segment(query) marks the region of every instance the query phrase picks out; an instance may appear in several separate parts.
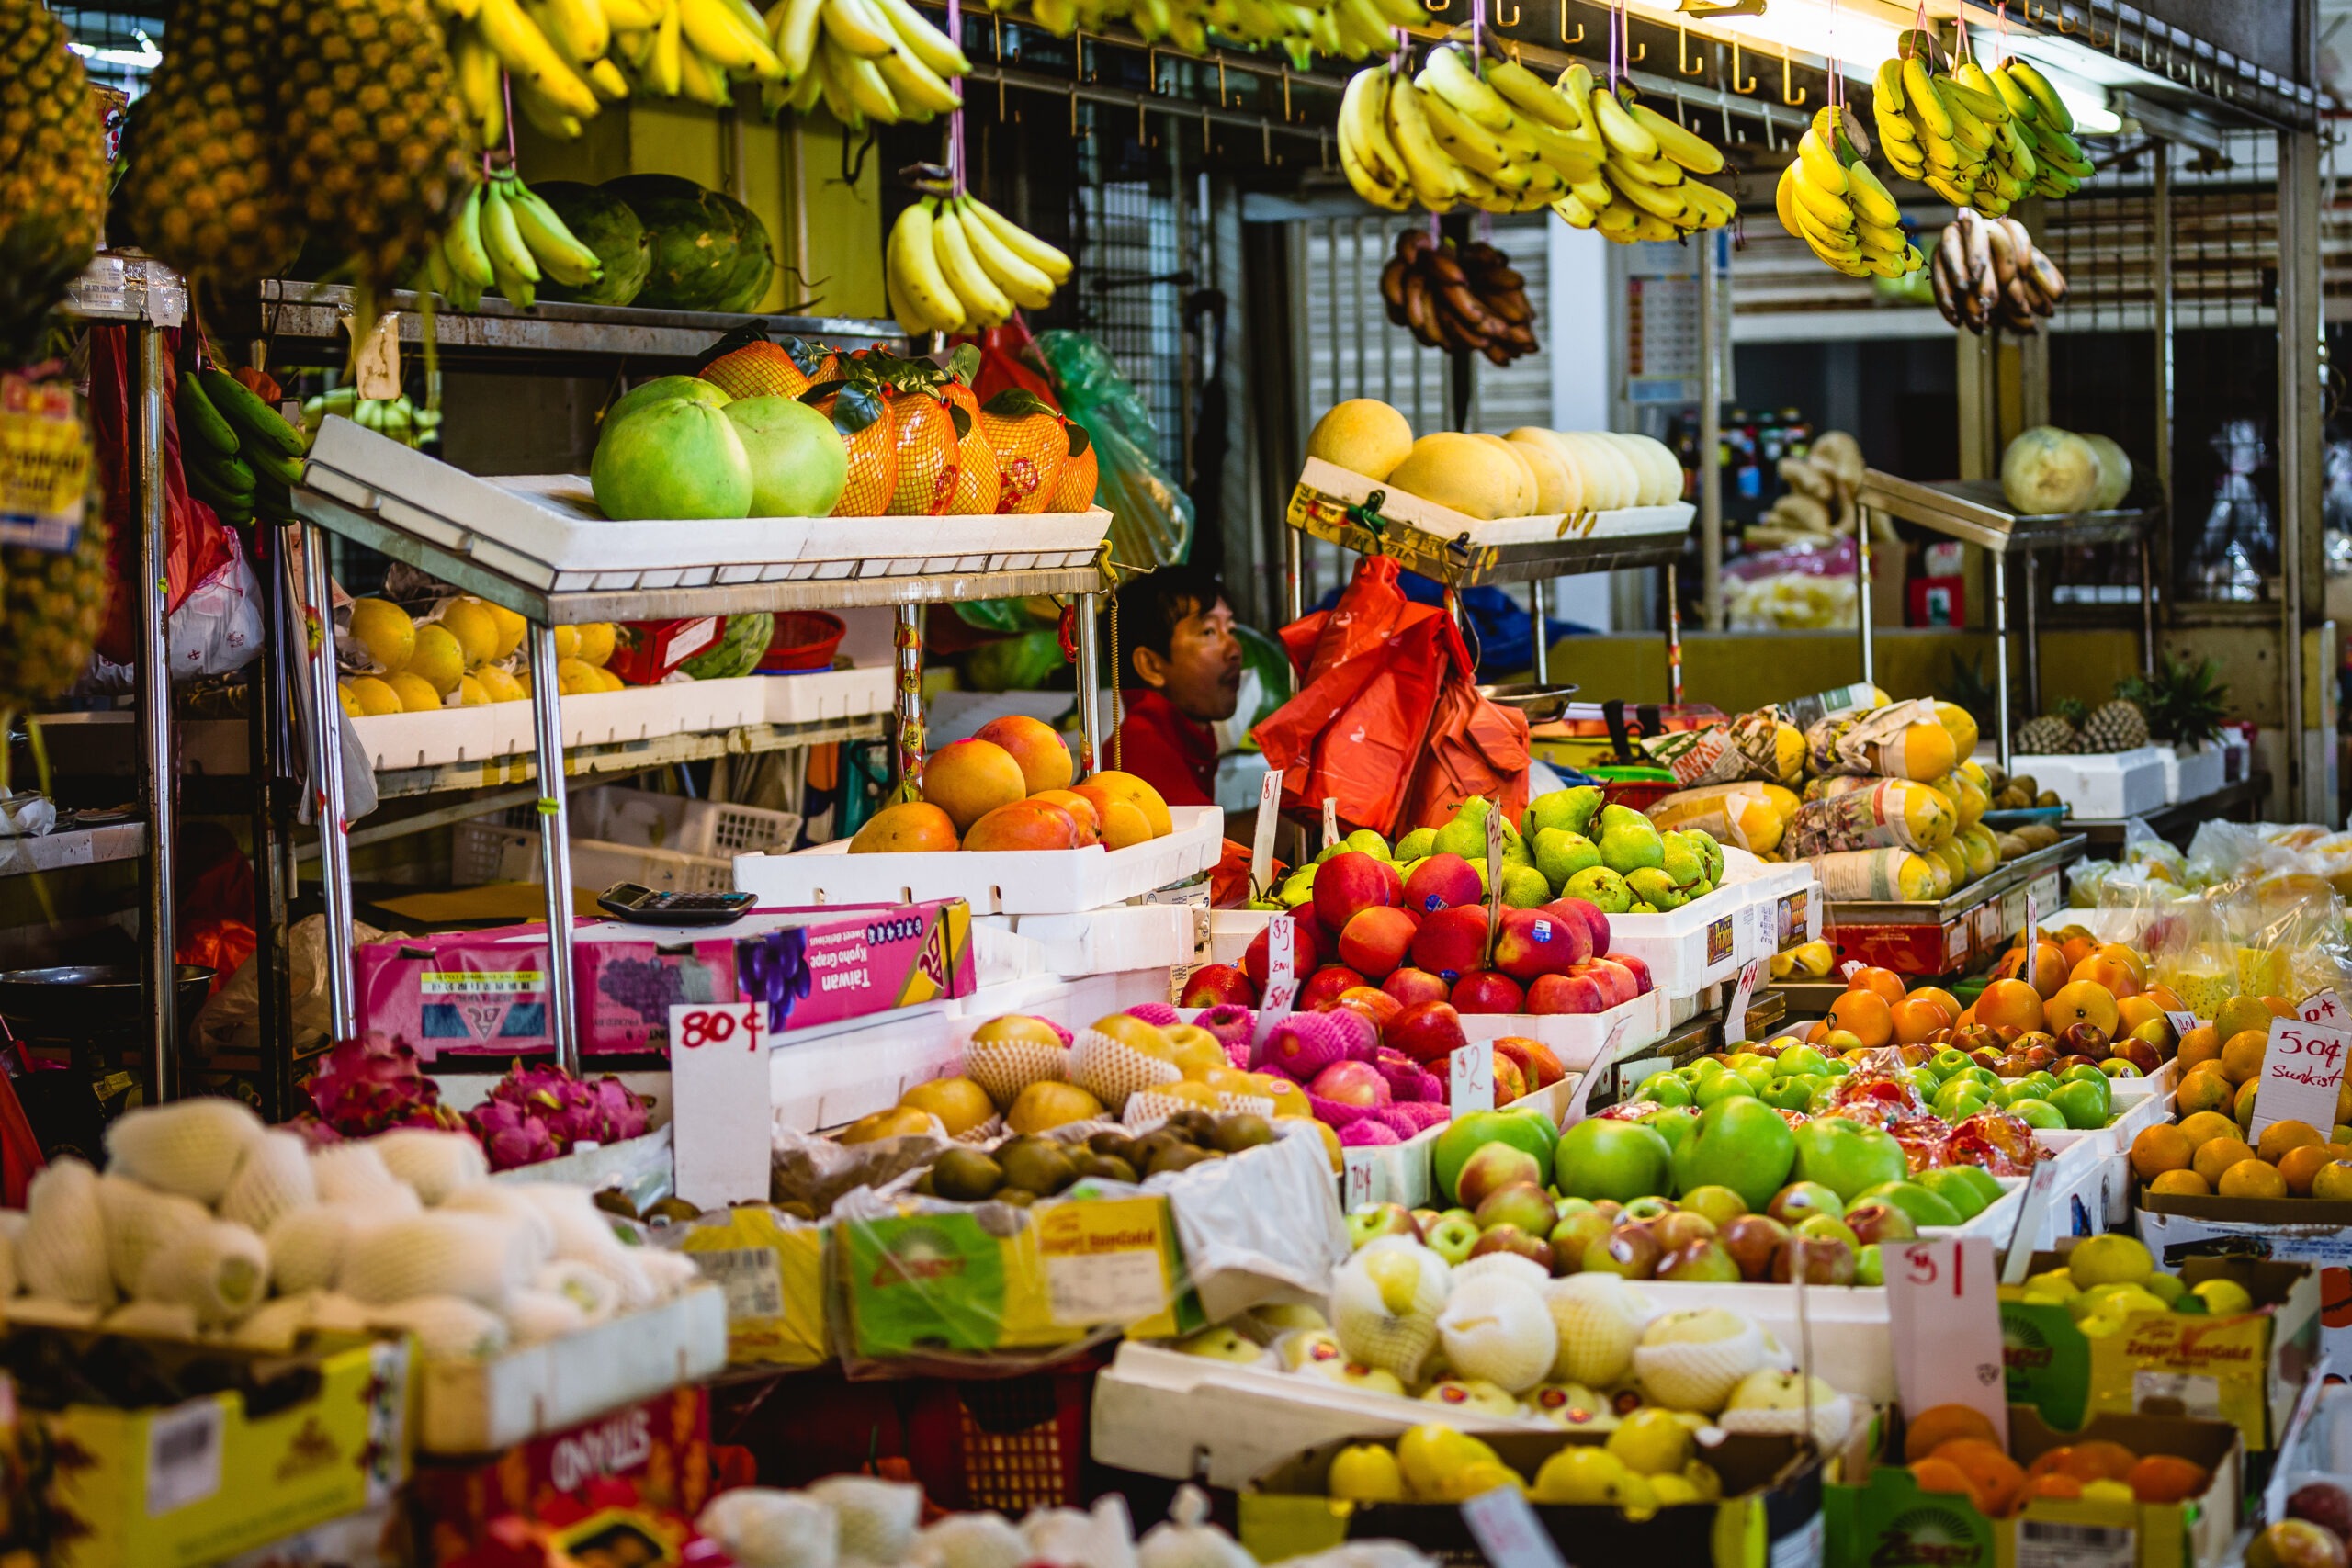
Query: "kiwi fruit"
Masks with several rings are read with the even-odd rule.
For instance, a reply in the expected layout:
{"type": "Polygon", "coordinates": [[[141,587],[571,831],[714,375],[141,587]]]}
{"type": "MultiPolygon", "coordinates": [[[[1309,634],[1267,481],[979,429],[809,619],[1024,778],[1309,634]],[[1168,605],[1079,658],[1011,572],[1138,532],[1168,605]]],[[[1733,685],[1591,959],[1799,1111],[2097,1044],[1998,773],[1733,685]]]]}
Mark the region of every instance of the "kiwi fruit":
{"type": "Polygon", "coordinates": [[[673,1195],[660,1200],[645,1211],[645,1218],[657,1223],[684,1223],[699,1218],[702,1211],[691,1202],[673,1195]]]}
{"type": "Polygon", "coordinates": [[[1114,1154],[1089,1152],[1079,1156],[1072,1161],[1080,1179],[1092,1179],[1133,1184],[1138,1180],[1137,1171],[1130,1162],[1114,1154]]]}
{"type": "Polygon", "coordinates": [[[812,1206],[805,1201],[794,1199],[783,1201],[773,1205],[778,1213],[803,1222],[814,1222],[818,1217],[812,1206]]]}
{"type": "Polygon", "coordinates": [[[1125,1133],[1115,1130],[1103,1130],[1094,1134],[1087,1140],[1087,1147],[1095,1154],[1112,1156],[1132,1164],[1134,1160],[1135,1139],[1125,1133]]]}
{"type": "Polygon", "coordinates": [[[1076,1180],[1077,1173],[1070,1156],[1060,1146],[1043,1140],[1031,1139],[1018,1146],[1011,1143],[998,1148],[995,1162],[1001,1168],[1004,1183],[1038,1195],[1052,1195],[1076,1180]]]}
{"type": "Polygon", "coordinates": [[[1211,1134],[1210,1146],[1223,1154],[1233,1154],[1272,1143],[1275,1138],[1275,1132],[1266,1119],[1253,1113],[1239,1113],[1220,1118],[1211,1134]]]}
{"type": "Polygon", "coordinates": [[[915,1195],[926,1197],[938,1196],[935,1186],[933,1170],[926,1168],[918,1175],[910,1189],[915,1195]]]}
{"type": "Polygon", "coordinates": [[[600,1210],[634,1221],[642,1217],[633,1201],[623,1191],[617,1189],[601,1189],[594,1194],[594,1202],[600,1210]]]}
{"type": "Polygon", "coordinates": [[[1005,1172],[997,1161],[985,1153],[967,1147],[955,1147],[943,1153],[926,1174],[933,1195],[956,1201],[978,1201],[987,1199],[1005,1182],[1005,1172]]]}
{"type": "Polygon", "coordinates": [[[1154,1175],[1187,1169],[1196,1165],[1224,1157],[1222,1154],[1193,1145],[1177,1143],[1159,1151],[1151,1159],[1148,1174],[1154,1175]]]}
{"type": "Polygon", "coordinates": [[[1166,1148],[1181,1145],[1183,1141],[1164,1129],[1151,1132],[1135,1140],[1124,1157],[1137,1170],[1148,1169],[1156,1156],[1166,1148]]]}
{"type": "Polygon", "coordinates": [[[1037,1201],[1037,1193],[1018,1187],[1007,1186],[999,1189],[992,1196],[993,1201],[1019,1208],[1028,1208],[1037,1201]]]}
{"type": "Polygon", "coordinates": [[[1202,1109],[1187,1109],[1171,1114],[1163,1125],[1164,1130],[1188,1142],[1201,1144],[1214,1134],[1215,1119],[1209,1111],[1202,1109]]]}

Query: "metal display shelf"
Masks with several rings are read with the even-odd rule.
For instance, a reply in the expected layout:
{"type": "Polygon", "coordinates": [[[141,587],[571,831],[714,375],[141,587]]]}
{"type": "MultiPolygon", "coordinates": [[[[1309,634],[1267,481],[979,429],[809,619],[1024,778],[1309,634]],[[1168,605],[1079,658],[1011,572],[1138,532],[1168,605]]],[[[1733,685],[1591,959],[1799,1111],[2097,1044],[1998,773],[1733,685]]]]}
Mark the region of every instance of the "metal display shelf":
{"type": "MultiPolygon", "coordinates": [[[[771,333],[854,344],[905,344],[905,333],[894,321],[862,319],[704,312],[544,302],[521,310],[502,299],[492,298],[462,313],[436,301],[431,318],[436,355],[443,362],[478,367],[503,365],[544,374],[552,363],[620,360],[688,362],[697,358],[723,335],[739,327],[754,324],[771,333]]],[[[271,339],[279,345],[333,346],[339,355],[349,347],[344,324],[354,312],[354,290],[347,286],[276,279],[261,281],[252,298],[233,303],[220,326],[225,334],[271,339]]],[[[420,295],[402,291],[389,295],[382,308],[401,313],[400,334],[402,343],[422,343],[425,323],[420,295]]]]}
{"type": "Polygon", "coordinates": [[[143,821],[124,821],[57,831],[36,837],[0,837],[0,877],[58,872],[139,858],[145,853],[147,837],[143,821]]]}
{"type": "Polygon", "coordinates": [[[2057,887],[2060,869],[2086,855],[2089,840],[2078,833],[2007,863],[1940,901],[1829,900],[1826,903],[1824,933],[1836,949],[1836,962],[1856,959],[1913,976],[1961,974],[1974,959],[1996,953],[2024,924],[2024,905],[2029,889],[2040,884],[2048,893],[2042,908],[2054,912],[2063,902],[2057,887]]]}
{"type": "MultiPolygon", "coordinates": [[[[663,761],[663,748],[734,750],[755,730],[790,732],[793,745],[850,738],[879,721],[839,720],[808,726],[757,726],[565,754],[560,740],[554,633],[557,624],[889,604],[898,610],[897,753],[905,774],[911,776],[922,752],[921,701],[921,606],[933,604],[1051,593],[1092,599],[1103,586],[1095,568],[977,571],[933,576],[869,576],[677,588],[551,592],[483,564],[464,549],[416,536],[378,513],[359,511],[305,485],[292,491],[292,511],[307,525],[303,555],[309,603],[321,607],[330,603],[324,535],[331,533],[366,545],[526,618],[536,743],[532,750],[468,767],[415,770],[416,778],[385,774],[393,793],[419,794],[605,771],[639,770],[663,761]]],[[[344,816],[343,757],[338,728],[322,723],[310,726],[311,758],[321,800],[320,872],[329,933],[327,976],[334,1032],[340,1037],[355,1031],[356,996],[351,935],[351,829],[344,816]]],[[[560,785],[537,795],[542,868],[550,932],[562,934],[549,944],[550,1033],[560,1065],[575,1073],[581,1066],[570,932],[572,897],[565,788],[560,785]]],[[[1086,757],[1101,753],[1095,620],[1090,605],[1079,616],[1078,695],[1086,757]]],[[[329,657],[311,659],[306,696],[311,712],[337,714],[336,663],[329,657]]]]}
{"type": "MultiPolygon", "coordinates": [[[[756,754],[832,743],[873,739],[884,733],[879,714],[798,725],[755,724],[712,730],[688,731],[631,742],[571,748],[565,751],[563,772],[567,778],[588,778],[615,773],[631,773],[726,756],[756,754]]],[[[403,798],[503,786],[537,780],[537,752],[518,752],[498,757],[419,768],[378,770],[375,776],[379,799],[403,798]]]]}
{"type": "Polygon", "coordinates": [[[1863,682],[1875,684],[1871,581],[1871,513],[1905,521],[1992,551],[1996,645],[1996,755],[2005,772],[2012,759],[2009,693],[2007,557],[2021,557],[2024,574],[2024,648],[2026,695],[2031,711],[2041,711],[2035,553],[2051,548],[2112,543],[2136,543],[2141,581],[2143,669],[2152,673],[2154,645],[2153,577],[2148,534],[2164,509],[2158,504],[2059,514],[2018,513],[2009,507],[1997,480],[1914,481],[1869,468],[1857,493],[1858,611],[1863,682]]]}

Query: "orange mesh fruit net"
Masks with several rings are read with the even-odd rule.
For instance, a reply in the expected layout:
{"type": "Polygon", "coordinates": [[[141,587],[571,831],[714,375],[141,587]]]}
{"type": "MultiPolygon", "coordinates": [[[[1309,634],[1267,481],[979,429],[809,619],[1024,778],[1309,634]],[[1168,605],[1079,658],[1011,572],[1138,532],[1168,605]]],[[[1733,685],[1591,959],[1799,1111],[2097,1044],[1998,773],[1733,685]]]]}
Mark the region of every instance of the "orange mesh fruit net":
{"type": "Polygon", "coordinates": [[[898,392],[886,398],[897,432],[896,477],[887,513],[895,515],[936,515],[944,512],[953,498],[960,473],[957,441],[947,404],[923,392],[898,392]]]}
{"type": "Polygon", "coordinates": [[[1044,512],[1053,499],[1061,466],[1068,455],[1068,436],[1057,416],[1042,411],[1011,417],[989,413],[983,409],[979,426],[999,460],[1000,493],[996,512],[1004,514],[1033,514],[1044,512]]]}
{"type": "MultiPolygon", "coordinates": [[[[843,433],[847,461],[847,481],[831,514],[837,516],[883,516],[895,491],[898,465],[896,423],[886,413],[854,433],[843,433]]],[[[819,411],[831,417],[839,394],[820,400],[819,411]]]]}
{"type": "Polygon", "coordinates": [[[736,400],[768,395],[797,399],[813,382],[782,345],[761,341],[734,350],[711,362],[700,375],[736,400]]]}
{"type": "Polygon", "coordinates": [[[952,382],[943,389],[950,404],[961,408],[968,420],[958,450],[959,469],[955,489],[945,511],[948,515],[994,514],[1000,492],[1000,471],[997,458],[981,428],[978,401],[968,388],[952,382]]]}
{"type": "Polygon", "coordinates": [[[1094,503],[1098,480],[1098,463],[1095,446],[1089,439],[1082,450],[1066,458],[1059,470],[1053,498],[1047,510],[1058,513],[1084,512],[1094,503]]]}

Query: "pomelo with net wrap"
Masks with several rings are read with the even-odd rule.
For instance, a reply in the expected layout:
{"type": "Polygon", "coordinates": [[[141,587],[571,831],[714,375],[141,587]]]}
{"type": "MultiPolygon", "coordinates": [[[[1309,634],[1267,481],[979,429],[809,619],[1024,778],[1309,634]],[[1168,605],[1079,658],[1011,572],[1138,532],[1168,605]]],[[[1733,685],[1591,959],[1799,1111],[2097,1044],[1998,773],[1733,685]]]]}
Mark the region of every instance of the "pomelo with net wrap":
{"type": "Polygon", "coordinates": [[[1054,512],[1087,512],[1094,503],[1099,479],[1097,450],[1083,427],[1071,420],[1066,423],[1070,453],[1061,466],[1053,499],[1047,509],[1054,512]]]}
{"type": "Polygon", "coordinates": [[[897,429],[886,408],[876,406],[871,416],[859,423],[855,415],[840,407],[845,398],[854,400],[859,394],[850,388],[823,398],[814,405],[830,419],[842,434],[847,459],[847,479],[832,516],[872,516],[884,514],[895,491],[898,468],[897,429]]]}
{"type": "Polygon", "coordinates": [[[995,510],[1000,514],[1035,514],[1046,511],[1056,496],[1061,468],[1069,455],[1069,439],[1061,418],[1040,397],[1019,388],[998,393],[982,406],[980,420],[983,434],[997,457],[1001,472],[999,499],[995,510]]]}
{"type": "Polygon", "coordinates": [[[937,515],[945,513],[953,502],[960,475],[959,446],[948,405],[940,395],[925,390],[902,390],[885,394],[896,434],[896,478],[886,511],[892,515],[937,515]]]}
{"type": "Polygon", "coordinates": [[[992,514],[996,511],[1001,487],[1001,472],[997,457],[982,431],[978,400],[967,386],[951,381],[944,389],[951,409],[951,420],[960,410],[962,429],[958,442],[956,483],[945,511],[950,515],[992,514]]]}

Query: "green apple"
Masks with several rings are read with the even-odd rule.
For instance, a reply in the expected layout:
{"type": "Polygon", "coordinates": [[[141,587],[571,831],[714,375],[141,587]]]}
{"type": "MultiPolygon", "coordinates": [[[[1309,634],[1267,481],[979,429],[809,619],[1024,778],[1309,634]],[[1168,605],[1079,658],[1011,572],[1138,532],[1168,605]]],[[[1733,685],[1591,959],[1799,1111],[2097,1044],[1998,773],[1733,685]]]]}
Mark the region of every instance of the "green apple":
{"type": "Polygon", "coordinates": [[[1935,1053],[1924,1065],[1942,1078],[1947,1078],[1975,1065],[1966,1054],[1954,1047],[1946,1047],[1935,1053]]]}
{"type": "Polygon", "coordinates": [[[1916,1180],[1889,1180],[1866,1190],[1857,1196],[1857,1202],[1884,1201],[1901,1208],[1919,1226],[1950,1226],[1963,1224],[1963,1217],[1951,1201],[1916,1180]]]}
{"type": "Polygon", "coordinates": [[[1702,1112],[1695,1129],[1673,1153],[1675,1189],[1686,1192],[1698,1186],[1718,1185],[1730,1188],[1753,1210],[1761,1209],[1786,1181],[1795,1156],[1793,1134],[1781,1114],[1748,1094],[1719,1099],[1702,1112]]]}
{"type": "Polygon", "coordinates": [[[2108,1078],[2090,1067],[2091,1077],[2064,1082],[2049,1096],[2049,1102],[2063,1113],[2066,1127],[2080,1130],[2096,1130],[2107,1124],[2111,1108],[2111,1093],[2108,1078]]]}
{"type": "Polygon", "coordinates": [[[1689,1106],[1694,1101],[1690,1085],[1670,1072],[1652,1076],[1641,1084],[1634,1096],[1636,1100],[1665,1106],[1689,1106]]]}
{"type": "Polygon", "coordinates": [[[1787,1077],[1773,1080],[1759,1096],[1765,1103],[1778,1110],[1808,1111],[1820,1080],[1803,1077],[1787,1077]]]}
{"type": "Polygon", "coordinates": [[[2068,1118],[2057,1106],[2045,1100],[2028,1096],[2014,1099],[2004,1108],[2007,1113],[2040,1130],[2065,1130],[2069,1125],[2068,1118]]]}
{"type": "Polygon", "coordinates": [[[1654,1128],[1611,1118],[1589,1118],[1568,1128],[1559,1138],[1553,1164],[1560,1188],[1566,1194],[1592,1199],[1613,1199],[1621,1202],[1665,1192],[1673,1150],[1665,1137],[1654,1128]]]}
{"type": "Polygon", "coordinates": [[[1819,1051],[1809,1045],[1799,1045],[1783,1052],[1772,1061],[1776,1076],[1798,1076],[1817,1077],[1827,1073],[1827,1063],[1819,1051]]]}
{"type": "Polygon", "coordinates": [[[1859,1239],[1842,1219],[1826,1213],[1815,1213],[1791,1227],[1792,1235],[1840,1240],[1849,1247],[1860,1247],[1859,1239]]]}
{"type": "Polygon", "coordinates": [[[1653,1114],[1641,1118],[1641,1123],[1657,1132],[1665,1138],[1670,1148],[1679,1146],[1696,1126],[1699,1113],[1695,1108],[1685,1106],[1664,1108],[1653,1114]]]}
{"type": "Polygon", "coordinates": [[[1720,1230],[1729,1225],[1731,1222],[1750,1213],[1750,1209],[1739,1193],[1723,1185],[1702,1185],[1683,1192],[1679,1201],[1681,1209],[1698,1213],[1711,1221],[1720,1230]]]}
{"type": "Polygon", "coordinates": [[[1883,1265],[1881,1244],[1871,1243],[1860,1247],[1856,1253],[1853,1283],[1857,1286],[1868,1287],[1883,1285],[1883,1265]]]}
{"type": "Polygon", "coordinates": [[[1948,1201],[1964,1224],[2004,1195],[1998,1180],[1978,1165],[1959,1165],[1934,1168],[1920,1172],[1914,1181],[1948,1201]]]}
{"type": "Polygon", "coordinates": [[[1797,1179],[1820,1181],[1849,1203],[1860,1191],[1884,1181],[1903,1179],[1908,1173],[1908,1161],[1901,1144],[1888,1133],[1838,1117],[1814,1118],[1793,1133],[1795,1155],[1792,1169],[1797,1179]]]}
{"type": "Polygon", "coordinates": [[[1736,1073],[1726,1070],[1703,1080],[1695,1090],[1694,1100],[1702,1110],[1711,1108],[1720,1100],[1736,1098],[1756,1099],[1756,1089],[1747,1079],[1736,1073]]]}
{"type": "Polygon", "coordinates": [[[1533,1156],[1541,1171],[1536,1185],[1548,1185],[1552,1179],[1552,1151],[1557,1134],[1541,1113],[1492,1111],[1469,1112],[1444,1124],[1430,1146],[1431,1177],[1440,1194],[1450,1205],[1454,1200],[1455,1182],[1463,1167],[1478,1147],[1499,1139],[1533,1156]]]}

